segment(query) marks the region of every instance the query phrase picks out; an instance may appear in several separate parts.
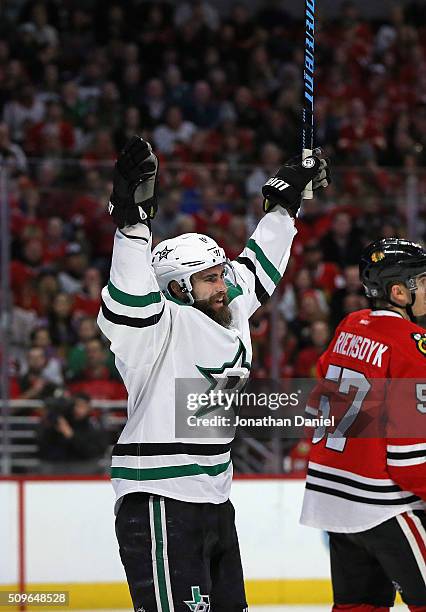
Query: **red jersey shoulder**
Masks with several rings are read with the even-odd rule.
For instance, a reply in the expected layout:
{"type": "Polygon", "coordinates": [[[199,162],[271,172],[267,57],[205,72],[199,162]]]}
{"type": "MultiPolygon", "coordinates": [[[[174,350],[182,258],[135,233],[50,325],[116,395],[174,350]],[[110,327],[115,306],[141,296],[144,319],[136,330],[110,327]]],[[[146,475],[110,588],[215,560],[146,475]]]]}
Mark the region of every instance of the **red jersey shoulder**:
{"type": "Polygon", "coordinates": [[[336,365],[362,371],[366,373],[370,373],[374,376],[385,376],[391,352],[391,344],[383,330],[377,328],[376,322],[371,320],[372,310],[366,309],[349,314],[338,327],[334,337],[322,359],[322,370],[329,363],[335,363],[336,365]]]}
{"type": "Polygon", "coordinates": [[[416,350],[425,357],[425,366],[426,364],[426,333],[425,329],[414,323],[399,316],[378,315],[372,312],[369,317],[371,323],[371,328],[395,348],[396,352],[401,351],[414,355],[416,350]]]}
{"type": "Polygon", "coordinates": [[[350,314],[341,322],[331,343],[323,357],[323,362],[337,359],[337,363],[349,367],[354,367],[356,363],[366,365],[373,376],[385,376],[385,371],[391,376],[426,376],[426,333],[424,329],[399,315],[390,311],[380,311],[362,310],[350,314]],[[390,361],[390,370],[387,369],[390,361]]]}
{"type": "Polygon", "coordinates": [[[411,348],[415,345],[421,353],[426,355],[426,330],[414,323],[391,311],[373,311],[368,309],[364,309],[350,314],[342,321],[337,329],[336,334],[339,330],[343,329],[350,332],[355,331],[360,332],[364,329],[366,334],[375,339],[377,338],[386,343],[397,348],[406,347],[411,348]]]}
{"type": "Polygon", "coordinates": [[[426,379],[426,334],[425,329],[414,323],[403,319],[396,320],[393,328],[388,330],[392,340],[392,352],[393,356],[391,364],[390,376],[393,378],[418,378],[426,379]]]}
{"type": "Polygon", "coordinates": [[[339,325],[339,327],[343,326],[360,324],[363,321],[367,320],[372,313],[371,309],[363,309],[351,313],[346,316],[339,325]]]}

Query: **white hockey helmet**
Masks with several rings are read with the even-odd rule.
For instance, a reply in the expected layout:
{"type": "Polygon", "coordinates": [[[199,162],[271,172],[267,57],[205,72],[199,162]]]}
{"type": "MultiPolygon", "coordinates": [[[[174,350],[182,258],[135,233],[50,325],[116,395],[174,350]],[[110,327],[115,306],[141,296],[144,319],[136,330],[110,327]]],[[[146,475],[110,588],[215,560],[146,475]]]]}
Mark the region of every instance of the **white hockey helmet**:
{"type": "Polygon", "coordinates": [[[170,295],[169,288],[170,282],[174,280],[178,282],[183,292],[187,295],[189,304],[193,304],[191,275],[219,264],[224,264],[226,268],[232,267],[223,250],[213,239],[206,235],[195,233],[186,233],[174,238],[164,240],[155,247],[152,254],[152,263],[159,287],[164,292],[170,295]]]}

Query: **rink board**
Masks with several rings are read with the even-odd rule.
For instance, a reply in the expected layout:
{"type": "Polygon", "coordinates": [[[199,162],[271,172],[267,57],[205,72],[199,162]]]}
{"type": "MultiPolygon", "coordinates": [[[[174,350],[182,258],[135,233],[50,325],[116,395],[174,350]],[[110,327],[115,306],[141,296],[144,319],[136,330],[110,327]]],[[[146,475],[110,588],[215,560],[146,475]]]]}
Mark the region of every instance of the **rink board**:
{"type": "MultiPolygon", "coordinates": [[[[124,573],[119,557],[115,538],[113,509],[114,497],[110,482],[104,478],[63,479],[0,480],[0,540],[6,552],[0,563],[0,589],[17,588],[17,584],[26,584],[26,590],[70,591],[70,609],[129,608],[130,602],[124,573]]],[[[321,532],[300,526],[298,522],[304,486],[303,481],[271,478],[234,480],[231,499],[234,503],[249,604],[303,604],[328,603],[331,599],[327,538],[321,532]]],[[[54,609],[44,605],[42,609],[54,609]]]]}

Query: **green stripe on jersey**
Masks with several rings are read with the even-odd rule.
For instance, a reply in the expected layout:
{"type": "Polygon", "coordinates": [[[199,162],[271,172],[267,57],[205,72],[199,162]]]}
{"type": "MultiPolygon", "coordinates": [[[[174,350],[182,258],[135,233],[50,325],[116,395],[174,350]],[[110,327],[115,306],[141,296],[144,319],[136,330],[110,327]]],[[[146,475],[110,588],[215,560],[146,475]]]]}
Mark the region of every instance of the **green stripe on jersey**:
{"type": "Polygon", "coordinates": [[[175,297],[170,295],[167,291],[164,296],[170,301],[182,306],[189,306],[191,305],[187,302],[182,301],[175,297]]]}
{"type": "Polygon", "coordinates": [[[148,306],[152,304],[161,302],[161,292],[152,292],[148,294],[140,296],[137,296],[125,293],[114,286],[110,280],[108,283],[108,290],[110,295],[113,300],[123,305],[133,307],[143,307],[148,306]]]}
{"type": "Polygon", "coordinates": [[[261,266],[265,272],[274,283],[276,286],[281,279],[281,274],[270,261],[265,254],[259,245],[251,237],[247,244],[247,248],[254,252],[261,266]]]}
{"type": "Polygon", "coordinates": [[[243,295],[243,291],[240,285],[228,285],[227,290],[227,295],[229,302],[229,303],[238,296],[243,295]]]}
{"type": "Polygon", "coordinates": [[[162,612],[170,612],[170,608],[168,598],[165,573],[164,554],[164,544],[161,517],[161,507],[159,498],[153,498],[153,516],[155,539],[155,547],[156,567],[160,599],[162,608],[162,612]]]}
{"type": "Polygon", "coordinates": [[[227,462],[215,465],[206,465],[192,464],[152,468],[138,468],[116,467],[111,467],[111,477],[129,480],[143,481],[144,480],[156,480],[206,474],[210,476],[216,476],[226,471],[232,460],[228,460],[227,462]]]}

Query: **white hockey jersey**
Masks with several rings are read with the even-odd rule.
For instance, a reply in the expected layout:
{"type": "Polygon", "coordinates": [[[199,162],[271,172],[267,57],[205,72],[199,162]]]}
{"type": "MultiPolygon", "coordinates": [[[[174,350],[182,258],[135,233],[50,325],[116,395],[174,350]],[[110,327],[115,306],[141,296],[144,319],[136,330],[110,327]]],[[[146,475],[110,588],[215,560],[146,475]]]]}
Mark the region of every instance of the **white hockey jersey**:
{"type": "Polygon", "coordinates": [[[159,289],[151,263],[151,238],[136,237],[148,231],[144,224],[116,232],[109,284],[102,290],[102,304],[98,319],[99,327],[111,343],[117,366],[128,392],[128,420],[113,451],[111,475],[117,499],[130,492],[149,492],[184,501],[222,503],[228,499],[232,477],[230,450],[232,439],[177,439],[175,435],[175,380],[206,378],[206,391],[211,385],[211,376],[220,377],[248,375],[252,354],[248,319],[272,293],[284,272],[289,258],[292,241],[296,232],[293,221],[283,209],[279,207],[263,217],[240,256],[233,263],[239,286],[231,288],[228,295],[233,318],[231,328],[224,328],[198,309],[166,299],[159,289]]]}

